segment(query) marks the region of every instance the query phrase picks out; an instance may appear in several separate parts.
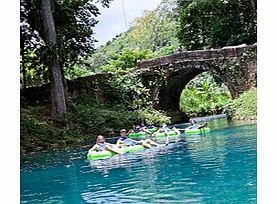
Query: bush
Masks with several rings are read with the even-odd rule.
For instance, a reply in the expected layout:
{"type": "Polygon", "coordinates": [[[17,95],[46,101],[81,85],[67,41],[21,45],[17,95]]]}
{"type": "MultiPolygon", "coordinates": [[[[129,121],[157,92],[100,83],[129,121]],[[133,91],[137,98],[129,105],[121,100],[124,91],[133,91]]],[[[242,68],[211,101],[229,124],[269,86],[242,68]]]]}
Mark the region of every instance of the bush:
{"type": "Polygon", "coordinates": [[[186,48],[188,50],[204,49],[206,47],[218,48],[230,45],[236,45],[244,43],[249,44],[254,44],[257,40],[257,6],[256,1],[242,0],[237,1],[231,0],[195,0],[188,3],[188,1],[184,1],[184,5],[180,9],[180,19],[178,29],[178,37],[180,41],[186,48]]]}
{"type": "Polygon", "coordinates": [[[224,107],[231,102],[231,98],[229,93],[222,93],[218,94],[212,93],[208,94],[199,92],[197,89],[184,89],[181,96],[180,103],[180,107],[181,111],[185,112],[189,117],[193,117],[209,115],[218,114],[223,112],[224,111],[224,107]]]}
{"type": "Polygon", "coordinates": [[[164,123],[171,123],[171,118],[167,116],[166,115],[164,112],[155,110],[146,109],[138,111],[139,115],[141,119],[141,121],[143,121],[147,124],[151,123],[157,125],[161,126],[163,122],[164,123]]]}
{"type": "Polygon", "coordinates": [[[257,92],[256,88],[253,88],[248,91],[247,91],[242,94],[236,99],[231,103],[231,110],[232,108],[231,116],[235,118],[256,118],[257,114],[257,92]]]}
{"type": "Polygon", "coordinates": [[[153,110],[143,110],[135,111],[125,106],[117,105],[112,107],[102,103],[90,102],[88,98],[87,100],[81,100],[68,103],[68,111],[64,118],[59,119],[59,121],[50,121],[51,118],[48,114],[49,110],[49,106],[41,106],[21,108],[21,122],[20,126],[21,136],[21,149],[25,151],[33,151],[40,147],[45,149],[51,147],[55,142],[59,147],[68,146],[70,143],[76,145],[81,142],[85,142],[87,144],[92,144],[95,140],[96,136],[100,134],[107,136],[111,128],[114,128],[116,133],[122,128],[130,129],[133,124],[139,124],[142,122],[160,124],[164,122],[170,123],[170,118],[161,112],[153,110]]]}
{"type": "Polygon", "coordinates": [[[181,95],[180,100],[180,109],[184,112],[190,117],[204,116],[207,115],[219,114],[224,112],[224,107],[232,102],[230,93],[227,89],[223,84],[218,84],[214,79],[209,73],[202,73],[196,77],[187,84],[187,88],[184,89],[181,95]]]}
{"type": "Polygon", "coordinates": [[[137,61],[142,60],[153,58],[154,54],[154,53],[149,50],[136,51],[128,50],[124,50],[124,51],[118,54],[116,53],[114,53],[114,58],[109,60],[107,65],[104,65],[99,68],[102,70],[108,72],[118,72],[127,71],[132,68],[133,68],[137,65],[137,61]]]}
{"type": "Polygon", "coordinates": [[[29,151],[36,149],[37,147],[41,147],[45,148],[49,147],[49,143],[54,143],[57,138],[58,134],[58,129],[54,126],[46,122],[43,118],[44,114],[38,115],[38,112],[43,113],[45,112],[45,107],[39,106],[37,107],[31,108],[29,107],[25,109],[21,108],[20,125],[20,134],[21,138],[20,143],[21,143],[21,147],[26,150],[29,151]]]}

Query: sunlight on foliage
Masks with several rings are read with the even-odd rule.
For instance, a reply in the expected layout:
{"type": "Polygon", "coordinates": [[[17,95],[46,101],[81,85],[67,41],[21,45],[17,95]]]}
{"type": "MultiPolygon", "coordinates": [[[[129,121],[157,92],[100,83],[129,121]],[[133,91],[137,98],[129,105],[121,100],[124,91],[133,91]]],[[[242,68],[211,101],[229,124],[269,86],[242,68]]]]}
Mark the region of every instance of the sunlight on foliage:
{"type": "Polygon", "coordinates": [[[224,111],[224,107],[232,101],[230,93],[227,88],[223,85],[218,85],[214,80],[212,76],[207,73],[203,73],[194,78],[186,87],[183,91],[180,98],[180,107],[181,111],[185,112],[191,117],[209,115],[221,113],[224,111]]]}
{"type": "Polygon", "coordinates": [[[257,115],[257,88],[253,88],[248,91],[247,91],[242,94],[236,99],[232,102],[231,106],[232,110],[232,116],[236,118],[239,118],[244,117],[242,118],[256,117],[257,115]]]}

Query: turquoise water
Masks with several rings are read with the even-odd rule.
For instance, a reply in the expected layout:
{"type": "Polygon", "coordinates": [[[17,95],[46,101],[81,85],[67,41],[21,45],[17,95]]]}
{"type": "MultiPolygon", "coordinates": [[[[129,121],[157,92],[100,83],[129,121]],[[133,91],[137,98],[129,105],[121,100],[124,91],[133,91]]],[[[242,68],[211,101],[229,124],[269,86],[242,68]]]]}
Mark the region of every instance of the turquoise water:
{"type": "Polygon", "coordinates": [[[225,120],[210,122],[213,131],[205,135],[183,136],[176,142],[171,143],[167,146],[162,148],[156,148],[140,152],[127,154],[97,161],[89,161],[85,160],[86,149],[79,149],[55,152],[43,152],[27,156],[27,161],[21,161],[21,203],[148,203],[256,203],[257,182],[256,177],[256,124],[229,123],[225,120]]]}

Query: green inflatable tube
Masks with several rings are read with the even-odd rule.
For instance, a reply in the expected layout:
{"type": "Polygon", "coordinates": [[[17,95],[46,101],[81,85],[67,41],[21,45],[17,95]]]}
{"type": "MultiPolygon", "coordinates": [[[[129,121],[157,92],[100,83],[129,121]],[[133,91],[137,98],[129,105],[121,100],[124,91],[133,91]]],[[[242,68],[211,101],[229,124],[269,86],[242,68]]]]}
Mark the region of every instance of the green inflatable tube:
{"type": "MultiPolygon", "coordinates": [[[[89,151],[87,155],[87,159],[101,159],[111,157],[115,155],[116,155],[116,153],[104,150],[105,151],[98,151],[100,152],[94,151],[89,151]]],[[[122,152],[127,153],[135,152],[140,151],[145,149],[146,148],[141,145],[134,145],[136,146],[132,146],[121,148],[120,148],[122,152]]]]}
{"type": "MultiPolygon", "coordinates": [[[[144,132],[140,132],[140,133],[144,133],[142,134],[130,133],[128,136],[128,137],[133,138],[144,136],[147,136],[148,134],[144,132]]],[[[152,136],[159,137],[166,136],[166,134],[164,133],[156,133],[152,136]]],[[[168,134],[171,135],[178,135],[174,132],[176,131],[169,131],[168,134]]]]}
{"type": "Polygon", "coordinates": [[[205,128],[195,129],[186,129],[184,130],[184,134],[199,134],[203,133],[210,132],[210,128],[208,127],[203,127],[205,128]]]}
{"type": "MultiPolygon", "coordinates": [[[[166,136],[166,134],[164,133],[157,133],[153,136],[160,137],[166,136]]],[[[170,136],[177,135],[175,131],[169,131],[168,133],[170,136]]]]}
{"type": "MultiPolygon", "coordinates": [[[[87,159],[101,159],[111,157],[115,155],[116,155],[116,153],[104,150],[105,151],[98,151],[100,152],[95,151],[89,152],[87,155],[87,159]]],[[[125,147],[121,148],[121,152],[128,153],[140,151],[146,149],[146,148],[141,145],[136,145],[134,146],[125,147]]],[[[204,127],[206,128],[196,129],[187,129],[183,132],[186,134],[199,134],[203,133],[210,132],[210,128],[208,127],[204,127]]],[[[162,137],[167,135],[164,133],[156,133],[155,136],[158,137],[162,137]]],[[[171,136],[176,135],[176,132],[174,131],[170,131],[167,133],[171,136]]],[[[147,135],[147,133],[144,134],[147,135]]],[[[129,136],[131,135],[130,133],[129,136]]],[[[142,136],[144,135],[139,135],[142,136]]]]}
{"type": "MultiPolygon", "coordinates": [[[[195,129],[187,129],[180,131],[184,134],[200,134],[208,132],[210,132],[210,128],[208,127],[203,127],[205,128],[195,129]]],[[[146,136],[149,134],[144,132],[140,132],[138,133],[130,133],[128,136],[128,137],[133,138],[137,137],[146,136]]],[[[155,136],[157,137],[166,136],[166,134],[164,133],[156,133],[155,136]]],[[[169,135],[175,135],[177,134],[173,131],[169,131],[169,135]]],[[[153,129],[150,129],[151,132],[154,132],[158,130],[157,128],[153,129]]]]}
{"type": "MultiPolygon", "coordinates": [[[[149,134],[145,132],[139,132],[137,133],[131,133],[127,136],[130,137],[135,137],[146,136],[149,134]]],[[[150,131],[152,133],[158,130],[158,128],[151,128],[153,129],[148,129],[148,131],[150,131]]]]}

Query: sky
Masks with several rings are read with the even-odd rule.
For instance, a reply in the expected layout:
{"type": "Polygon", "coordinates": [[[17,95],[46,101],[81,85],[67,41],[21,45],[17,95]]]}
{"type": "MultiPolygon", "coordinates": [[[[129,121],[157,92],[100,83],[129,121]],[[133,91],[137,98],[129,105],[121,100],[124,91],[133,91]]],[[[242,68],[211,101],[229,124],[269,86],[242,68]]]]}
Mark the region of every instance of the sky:
{"type": "Polygon", "coordinates": [[[121,5],[124,5],[127,23],[127,27],[129,27],[133,21],[137,18],[142,16],[145,10],[152,10],[156,9],[161,2],[161,0],[114,0],[110,3],[110,7],[108,8],[99,7],[101,15],[97,17],[98,23],[95,27],[94,30],[95,35],[94,36],[99,42],[95,43],[95,46],[98,47],[104,44],[111,39],[117,35],[127,30],[124,18],[123,10],[121,5]]]}

